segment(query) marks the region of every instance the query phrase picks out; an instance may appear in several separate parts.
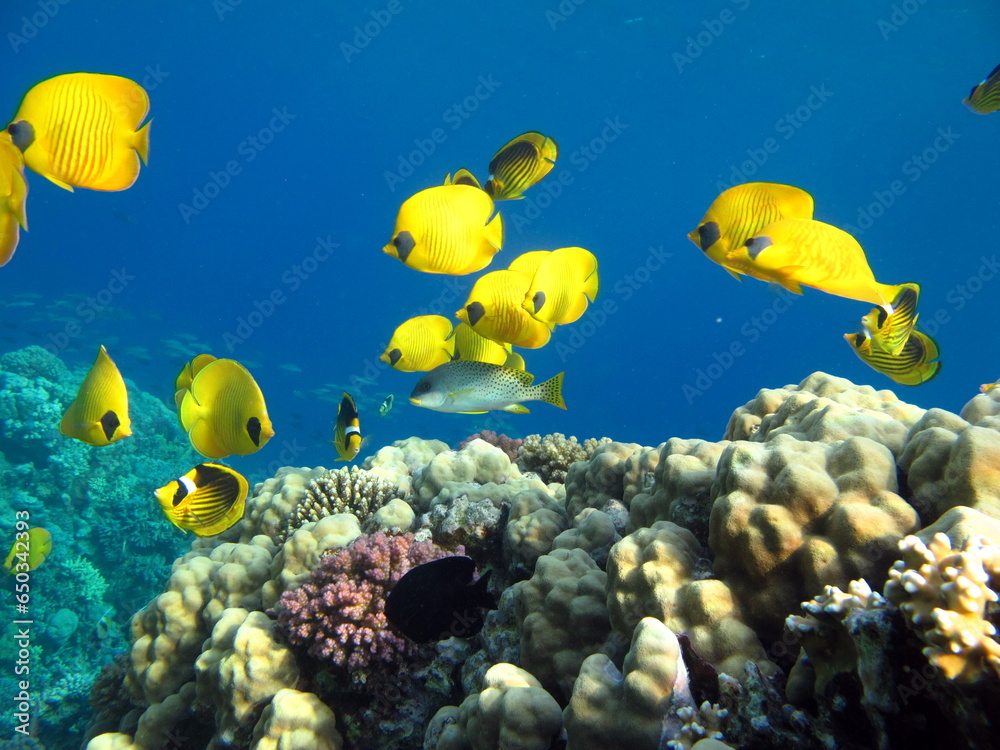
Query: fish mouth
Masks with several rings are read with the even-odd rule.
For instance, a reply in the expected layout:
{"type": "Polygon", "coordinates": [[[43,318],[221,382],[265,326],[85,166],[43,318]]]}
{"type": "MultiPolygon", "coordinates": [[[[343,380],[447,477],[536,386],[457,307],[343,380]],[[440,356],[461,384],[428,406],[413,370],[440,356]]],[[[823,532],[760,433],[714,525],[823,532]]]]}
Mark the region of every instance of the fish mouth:
{"type": "Polygon", "coordinates": [[[418,398],[414,397],[410,397],[409,400],[412,405],[419,406],[421,405],[421,400],[418,398]]]}

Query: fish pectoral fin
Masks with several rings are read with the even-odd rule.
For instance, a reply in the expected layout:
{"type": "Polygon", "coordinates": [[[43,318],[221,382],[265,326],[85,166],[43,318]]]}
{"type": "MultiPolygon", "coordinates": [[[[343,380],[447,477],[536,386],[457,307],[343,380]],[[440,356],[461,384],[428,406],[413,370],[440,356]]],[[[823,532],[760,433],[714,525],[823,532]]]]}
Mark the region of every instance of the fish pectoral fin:
{"type": "Polygon", "coordinates": [[[774,281],[787,290],[795,294],[802,295],[802,290],[801,285],[796,281],[788,277],[805,268],[802,266],[786,266],[779,269],[773,276],[774,281]]]}
{"type": "Polygon", "coordinates": [[[504,407],[503,411],[510,413],[520,414],[524,414],[531,413],[529,409],[521,404],[512,404],[504,407]]]}
{"type": "Polygon", "coordinates": [[[74,188],[70,185],[50,175],[46,174],[42,175],[50,181],[62,188],[70,192],[74,192],[74,188]]]}

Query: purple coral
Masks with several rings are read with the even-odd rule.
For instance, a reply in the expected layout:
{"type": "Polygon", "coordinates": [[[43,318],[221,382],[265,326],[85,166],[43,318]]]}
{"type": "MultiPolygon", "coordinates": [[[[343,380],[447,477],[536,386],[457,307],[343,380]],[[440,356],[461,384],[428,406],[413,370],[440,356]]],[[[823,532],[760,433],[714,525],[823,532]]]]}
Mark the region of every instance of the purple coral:
{"type": "Polygon", "coordinates": [[[484,430],[476,434],[471,435],[460,443],[458,450],[460,450],[476,439],[480,439],[494,446],[499,448],[509,457],[512,462],[517,460],[520,447],[525,441],[519,438],[512,438],[504,434],[498,434],[490,430],[484,430]]]}
{"type": "Polygon", "coordinates": [[[349,546],[322,557],[318,565],[312,572],[312,581],[282,594],[277,620],[293,644],[307,646],[309,654],[348,669],[356,681],[364,681],[364,670],[376,660],[390,662],[413,653],[417,648],[406,639],[395,634],[389,627],[384,613],[385,599],[398,580],[412,567],[447,556],[465,553],[461,546],[454,553],[443,550],[429,541],[415,542],[412,534],[388,535],[381,531],[374,534],[362,534],[349,546]]]}

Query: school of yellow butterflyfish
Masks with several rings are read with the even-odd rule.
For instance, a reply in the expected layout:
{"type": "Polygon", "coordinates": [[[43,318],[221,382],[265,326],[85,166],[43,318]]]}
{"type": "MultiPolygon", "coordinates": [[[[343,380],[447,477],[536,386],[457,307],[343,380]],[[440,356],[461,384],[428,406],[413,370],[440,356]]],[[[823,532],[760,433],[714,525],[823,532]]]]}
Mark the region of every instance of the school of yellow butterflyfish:
{"type": "Polygon", "coordinates": [[[814,198],[801,188],[776,183],[754,182],[734,186],[722,192],[713,202],[702,220],[687,236],[712,260],[738,279],[743,275],[778,284],[797,295],[805,285],[834,295],[877,305],[861,319],[861,332],[843,335],[856,355],[872,368],[903,385],[918,385],[929,381],[940,371],[939,350],[935,341],[915,328],[920,287],[914,281],[890,286],[877,281],[860,244],[846,231],[813,219],[814,198]]]}
{"type": "Polygon", "coordinates": [[[140,127],[149,111],[149,96],[139,84],[120,76],[89,73],[70,73],[56,76],[37,84],[25,94],[13,119],[0,134],[0,212],[0,267],[12,258],[18,244],[20,229],[28,229],[25,205],[28,189],[24,174],[24,166],[70,192],[76,187],[101,191],[118,191],[128,189],[138,177],[140,164],[148,161],[150,121],[140,127]]]}
{"type": "MultiPolygon", "coordinates": [[[[537,386],[513,346],[534,349],[547,344],[555,327],[577,321],[596,297],[599,286],[597,257],[581,247],[521,253],[506,268],[480,276],[457,315],[458,325],[439,315],[414,316],[395,329],[380,359],[402,372],[428,372],[415,388],[410,402],[430,409],[479,413],[490,408],[525,413],[519,401],[537,399],[565,408],[561,395],[562,373],[537,386]]],[[[937,342],[915,328],[920,287],[915,281],[890,286],[876,281],[860,243],[846,231],[813,219],[814,199],[805,190],[787,185],[754,181],[723,190],[688,237],[711,259],[738,279],[743,275],[778,284],[799,295],[803,286],[876,305],[861,321],[862,331],[843,335],[861,361],[901,384],[917,385],[933,379],[941,367],[937,342]]],[[[0,136],[0,267],[10,260],[27,225],[25,166],[70,192],[76,187],[115,192],[131,187],[149,156],[149,94],[136,82],[113,74],[71,73],[49,78],[27,91],[14,118],[0,136]]],[[[552,170],[559,153],[555,140],[531,130],[507,142],[488,163],[490,177],[483,186],[467,168],[446,176],[444,184],[417,192],[401,205],[391,239],[382,251],[412,268],[427,273],[463,275],[484,269],[503,245],[503,222],[494,202],[517,199],[552,170]]],[[[275,435],[261,390],[247,369],[237,361],[201,354],[186,363],[174,381],[179,420],[196,451],[211,459],[255,453],[275,435]]],[[[249,486],[245,477],[226,465],[206,461],[153,492],[170,523],[204,537],[222,533],[242,518],[249,486]]],[[[103,346],[59,424],[61,433],[93,446],[106,446],[132,434],[125,380],[103,346]]],[[[22,531],[3,564],[8,571],[36,568],[51,551],[51,535],[43,527],[22,531]]],[[[358,414],[353,398],[345,392],[336,419],[334,444],[340,460],[353,460],[362,446],[358,414]]],[[[985,115],[1000,108],[1000,65],[963,100],[971,110],[985,115]]],[[[391,407],[391,395],[379,410],[384,415],[391,407]]],[[[980,389],[986,393],[998,384],[986,383],[980,389]]]]}
{"type": "MultiPolygon", "coordinates": [[[[410,403],[434,410],[473,413],[496,409],[525,414],[521,400],[539,399],[564,408],[561,396],[561,374],[535,387],[522,357],[512,347],[536,349],[547,345],[556,326],[569,324],[581,318],[599,290],[598,262],[593,253],[578,246],[526,252],[514,258],[505,270],[490,271],[477,279],[463,307],[455,313],[458,325],[442,315],[422,315],[405,320],[395,330],[379,359],[402,372],[432,372],[414,389],[410,403]],[[485,367],[457,366],[460,361],[484,363],[485,367]]],[[[502,248],[504,237],[503,218],[495,202],[518,199],[551,171],[559,154],[554,139],[531,130],[512,139],[498,151],[488,165],[490,176],[484,185],[466,168],[446,176],[444,184],[422,190],[404,200],[398,212],[391,239],[382,250],[411,268],[427,273],[464,275],[485,269],[502,248]]]]}

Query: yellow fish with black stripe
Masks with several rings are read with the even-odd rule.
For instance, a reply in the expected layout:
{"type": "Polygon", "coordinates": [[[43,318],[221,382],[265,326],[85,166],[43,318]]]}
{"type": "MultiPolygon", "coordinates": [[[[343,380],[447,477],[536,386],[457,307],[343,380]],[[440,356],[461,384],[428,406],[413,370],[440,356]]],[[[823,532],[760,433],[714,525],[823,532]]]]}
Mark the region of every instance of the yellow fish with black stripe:
{"type": "Polygon", "coordinates": [[[871,344],[874,349],[897,355],[901,353],[919,317],[916,311],[920,288],[917,283],[903,283],[899,294],[893,302],[889,311],[881,307],[873,308],[861,321],[871,340],[871,344]]]}
{"type": "Polygon", "coordinates": [[[997,65],[985,79],[971,89],[970,93],[962,102],[972,111],[979,114],[988,114],[1000,110],[1000,65],[997,65]]]}
{"type": "Polygon", "coordinates": [[[23,531],[17,532],[14,543],[4,562],[4,568],[12,573],[22,573],[34,570],[45,560],[52,550],[52,538],[49,531],[41,527],[36,527],[23,531]]]}
{"type": "Polygon", "coordinates": [[[360,451],[362,444],[358,411],[354,400],[348,393],[344,392],[338,411],[335,426],[333,444],[339,456],[338,461],[349,461],[354,459],[360,451]]]}
{"type": "Polygon", "coordinates": [[[889,307],[904,286],[882,284],[877,281],[868,263],[864,250],[852,235],[834,226],[810,219],[783,219],[763,227],[745,243],[741,251],[734,251],[727,256],[742,272],[759,279],[776,283],[796,294],[802,294],[801,286],[813,287],[829,294],[889,307]]]}
{"type": "Polygon", "coordinates": [[[535,131],[530,131],[516,137],[503,146],[494,156],[489,165],[490,178],[483,189],[496,200],[510,200],[523,198],[523,192],[540,181],[552,170],[558,157],[558,145],[553,139],[535,131]]]}
{"type": "Polygon", "coordinates": [[[28,188],[23,172],[24,168],[23,155],[13,143],[8,132],[0,131],[0,266],[4,265],[12,258],[19,241],[20,229],[28,230],[25,205],[28,188]]]}
{"type": "Polygon", "coordinates": [[[724,191],[714,200],[699,225],[688,234],[688,238],[698,246],[710,260],[722,266],[737,279],[746,272],[733,265],[728,257],[731,252],[740,250],[746,241],[767,225],[784,218],[813,219],[814,200],[808,192],[794,186],[765,182],[751,182],[732,187],[724,191]]]}
{"type": "MultiPolygon", "coordinates": [[[[231,455],[250,455],[262,447],[275,435],[261,390],[251,374],[237,361],[230,359],[215,359],[206,363],[195,372],[188,387],[179,390],[179,416],[182,427],[187,433],[194,449],[209,458],[218,459],[231,455]]],[[[183,383],[186,374],[183,369],[176,382],[183,383]]]]}
{"type": "Polygon", "coordinates": [[[120,372],[102,344],[94,363],[80,386],[76,398],[66,411],[60,423],[60,432],[64,435],[95,446],[106,446],[132,434],[128,412],[128,397],[125,383],[120,372]]]}
{"type": "Polygon", "coordinates": [[[913,330],[907,339],[900,353],[896,355],[874,348],[871,336],[867,331],[860,333],[843,334],[845,339],[850,345],[855,354],[866,364],[900,384],[914,386],[930,381],[938,374],[942,362],[936,361],[939,356],[939,348],[935,341],[921,331],[913,330]]]}
{"type": "Polygon", "coordinates": [[[483,189],[478,180],[468,169],[461,168],[452,175],[450,172],[446,177],[443,184],[448,185],[460,184],[472,186],[478,189],[483,189]]]}
{"type": "Polygon", "coordinates": [[[451,321],[443,316],[437,315],[425,315],[411,318],[405,321],[396,328],[386,348],[379,359],[397,370],[404,372],[427,371],[455,357],[455,342],[452,338],[453,328],[451,321]]]}
{"type": "Polygon", "coordinates": [[[456,317],[473,328],[478,334],[497,342],[525,348],[539,348],[548,343],[551,337],[552,326],[535,319],[521,306],[531,285],[532,277],[525,273],[507,270],[487,273],[476,281],[463,308],[456,312],[456,317]]]}
{"type": "Polygon", "coordinates": [[[243,518],[249,487],[247,479],[230,467],[216,463],[201,463],[179,478],[154,491],[156,497],[166,517],[176,526],[186,531],[191,531],[200,537],[210,537],[224,532],[243,518]]]}
{"type": "Polygon", "coordinates": [[[149,111],[149,98],[144,89],[132,80],[118,76],[88,73],[71,73],[51,78],[36,85],[26,94],[14,119],[7,129],[29,168],[70,192],[75,186],[104,191],[119,191],[129,188],[138,177],[141,162],[148,163],[150,122],[139,128],[149,111]]]}
{"type": "Polygon", "coordinates": [[[597,295],[599,287],[598,262],[596,256],[589,251],[578,247],[568,247],[554,250],[543,259],[533,276],[531,284],[521,304],[531,316],[551,327],[572,323],[580,318],[597,295]]]}
{"type": "Polygon", "coordinates": [[[451,184],[427,188],[408,198],[399,209],[391,241],[383,247],[383,252],[398,259],[409,267],[428,273],[463,275],[480,270],[489,264],[503,244],[503,222],[500,214],[496,213],[492,198],[483,190],[467,184],[451,184]]]}

